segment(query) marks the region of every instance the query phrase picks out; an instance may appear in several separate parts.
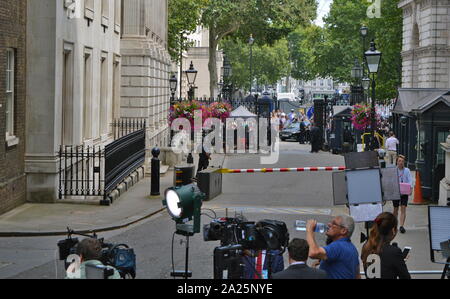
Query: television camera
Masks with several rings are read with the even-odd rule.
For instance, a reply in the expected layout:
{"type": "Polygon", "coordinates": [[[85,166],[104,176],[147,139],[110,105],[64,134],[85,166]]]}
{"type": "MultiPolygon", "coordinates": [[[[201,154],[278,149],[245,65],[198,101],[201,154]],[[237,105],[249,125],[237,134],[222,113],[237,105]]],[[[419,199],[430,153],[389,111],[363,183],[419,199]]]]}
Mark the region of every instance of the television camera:
{"type": "MultiPolygon", "coordinates": [[[[243,278],[244,265],[242,263],[242,256],[255,256],[255,252],[261,250],[265,250],[273,252],[267,255],[269,259],[269,265],[271,265],[270,259],[274,251],[281,256],[285,251],[289,242],[289,235],[287,227],[285,223],[277,220],[262,220],[258,222],[248,222],[243,216],[234,218],[222,218],[214,219],[210,224],[204,225],[204,241],[220,241],[221,246],[214,249],[214,279],[220,279],[224,278],[233,279],[239,279],[243,278]]],[[[269,277],[271,277],[271,269],[269,269],[269,277]]]]}
{"type": "MultiPolygon", "coordinates": [[[[90,234],[85,234],[76,232],[68,227],[67,238],[58,242],[59,254],[59,259],[65,262],[66,271],[70,264],[67,259],[70,255],[77,253],[77,246],[79,242],[78,238],[73,238],[74,235],[97,239],[100,243],[102,247],[100,262],[106,266],[110,266],[115,268],[123,279],[132,278],[133,280],[136,276],[136,257],[133,249],[125,244],[118,244],[106,243],[103,238],[98,238],[97,234],[94,232],[90,234]]],[[[105,275],[105,279],[109,275],[112,273],[105,275]]]]}

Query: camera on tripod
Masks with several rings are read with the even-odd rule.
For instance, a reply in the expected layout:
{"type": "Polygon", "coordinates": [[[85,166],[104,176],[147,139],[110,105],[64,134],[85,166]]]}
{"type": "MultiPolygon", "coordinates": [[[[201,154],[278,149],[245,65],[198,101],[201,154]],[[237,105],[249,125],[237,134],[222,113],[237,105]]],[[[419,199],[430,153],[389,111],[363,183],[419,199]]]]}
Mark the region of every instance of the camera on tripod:
{"type": "MultiPolygon", "coordinates": [[[[289,235],[287,227],[284,222],[275,220],[262,220],[256,223],[246,221],[244,217],[228,218],[224,218],[214,219],[210,224],[204,225],[204,241],[220,241],[221,246],[214,249],[214,279],[220,279],[224,278],[233,279],[239,279],[243,278],[244,265],[242,263],[242,257],[252,251],[264,250],[273,251],[278,250],[280,256],[285,252],[289,242],[289,235]]],[[[269,260],[272,254],[268,254],[269,260]]],[[[269,278],[271,274],[269,268],[269,278]]]]}
{"type": "MultiPolygon", "coordinates": [[[[57,243],[59,250],[59,259],[65,262],[65,269],[67,270],[71,263],[66,259],[73,254],[77,254],[77,247],[80,242],[79,242],[78,238],[74,238],[71,236],[76,235],[95,239],[100,242],[102,248],[99,260],[103,265],[114,267],[123,279],[130,278],[134,279],[136,276],[136,257],[132,248],[125,244],[118,244],[106,243],[103,238],[98,238],[95,232],[89,235],[76,232],[68,228],[68,234],[67,239],[61,240],[57,243]]],[[[112,275],[110,271],[104,271],[105,275],[105,278],[112,275]]]]}

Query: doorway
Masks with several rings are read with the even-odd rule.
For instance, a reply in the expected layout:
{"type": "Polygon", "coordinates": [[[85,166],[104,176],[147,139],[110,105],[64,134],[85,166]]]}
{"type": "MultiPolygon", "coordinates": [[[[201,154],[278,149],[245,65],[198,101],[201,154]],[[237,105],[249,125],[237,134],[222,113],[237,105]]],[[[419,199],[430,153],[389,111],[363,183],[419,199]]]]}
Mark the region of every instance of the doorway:
{"type": "Polygon", "coordinates": [[[445,143],[447,138],[450,134],[450,127],[433,127],[433,136],[435,141],[433,145],[432,183],[432,199],[437,202],[439,198],[439,188],[441,180],[445,177],[445,151],[441,148],[441,143],[445,143]]]}

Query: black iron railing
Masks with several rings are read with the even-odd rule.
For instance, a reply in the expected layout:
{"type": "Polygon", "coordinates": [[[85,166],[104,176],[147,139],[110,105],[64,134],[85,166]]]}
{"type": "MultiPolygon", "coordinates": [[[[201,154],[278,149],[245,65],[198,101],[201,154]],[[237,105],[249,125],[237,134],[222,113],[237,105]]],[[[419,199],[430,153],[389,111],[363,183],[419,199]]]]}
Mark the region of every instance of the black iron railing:
{"type": "Polygon", "coordinates": [[[108,194],[112,191],[129,175],[144,164],[145,160],[145,128],[144,128],[123,137],[106,146],[105,149],[105,193],[108,194]]]}
{"type": "Polygon", "coordinates": [[[100,197],[106,201],[111,192],[133,172],[143,165],[145,161],[145,140],[146,124],[145,120],[135,119],[124,119],[118,120],[113,123],[115,141],[105,146],[61,146],[59,152],[59,199],[64,199],[68,197],[100,197]]]}
{"type": "Polygon", "coordinates": [[[119,119],[115,119],[111,125],[113,130],[114,140],[116,140],[129,134],[134,132],[145,128],[146,126],[146,121],[145,119],[135,118],[123,118],[119,119]]]}
{"type": "Polygon", "coordinates": [[[100,146],[61,146],[59,153],[59,199],[62,199],[66,196],[93,196],[104,197],[104,169],[103,165],[104,159],[104,152],[100,146]]]}

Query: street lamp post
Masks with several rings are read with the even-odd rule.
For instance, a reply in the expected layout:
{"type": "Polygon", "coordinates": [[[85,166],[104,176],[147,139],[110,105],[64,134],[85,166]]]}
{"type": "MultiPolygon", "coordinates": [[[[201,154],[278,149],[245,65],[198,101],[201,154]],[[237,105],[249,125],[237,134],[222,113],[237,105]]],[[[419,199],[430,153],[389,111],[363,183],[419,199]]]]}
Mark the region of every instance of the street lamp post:
{"type": "Polygon", "coordinates": [[[252,35],[251,34],[248,42],[250,46],[250,96],[252,93],[252,86],[253,80],[252,75],[252,47],[254,43],[254,39],[252,35]]]}
{"type": "MultiPolygon", "coordinates": [[[[366,77],[365,66],[366,63],[365,58],[366,40],[368,33],[368,27],[364,26],[363,25],[360,29],[360,34],[362,38],[362,56],[363,60],[362,67],[362,75],[364,78],[368,78],[366,77]]],[[[369,96],[367,93],[367,99],[364,94],[364,100],[366,103],[369,96]]],[[[364,88],[364,79],[363,82],[363,88],[368,91],[368,87],[366,88],[364,88]]]]}
{"type": "MultiPolygon", "coordinates": [[[[173,106],[175,103],[175,95],[178,83],[175,75],[174,76],[173,74],[169,80],[169,86],[171,93],[170,105],[173,106]]],[[[170,129],[170,144],[172,145],[173,132],[171,128],[170,129]]]]}
{"type": "Polygon", "coordinates": [[[170,79],[169,80],[169,86],[171,93],[171,98],[170,103],[172,106],[175,102],[175,94],[177,89],[178,81],[175,75],[172,75],[170,79]]]}
{"type": "MultiPolygon", "coordinates": [[[[188,98],[189,101],[193,101],[194,99],[194,86],[198,71],[194,69],[193,62],[191,61],[189,69],[185,71],[189,85],[188,98]]],[[[188,154],[187,161],[188,164],[193,164],[194,162],[192,152],[188,154]]]]}
{"type": "Polygon", "coordinates": [[[351,76],[354,80],[356,82],[356,86],[352,86],[352,104],[355,104],[360,102],[361,91],[361,87],[359,86],[359,82],[360,80],[363,76],[363,69],[359,63],[358,59],[356,57],[355,60],[355,64],[351,71],[351,76]]]}
{"type": "Polygon", "coordinates": [[[223,76],[224,82],[223,81],[224,94],[224,98],[229,100],[231,97],[232,88],[231,86],[230,79],[232,72],[231,64],[230,63],[226,55],[224,57],[223,76]]]}
{"type": "Polygon", "coordinates": [[[198,71],[194,69],[193,62],[191,61],[189,69],[185,71],[185,75],[186,74],[189,86],[188,97],[189,101],[192,101],[194,98],[194,86],[198,71]]]}
{"type": "Polygon", "coordinates": [[[376,45],[373,39],[370,45],[370,49],[365,53],[365,57],[369,73],[372,74],[372,107],[371,116],[372,120],[371,127],[371,150],[374,150],[375,140],[376,115],[376,111],[375,104],[376,100],[375,95],[376,97],[375,91],[376,87],[375,76],[378,72],[381,60],[382,53],[376,49],[376,45]]]}

